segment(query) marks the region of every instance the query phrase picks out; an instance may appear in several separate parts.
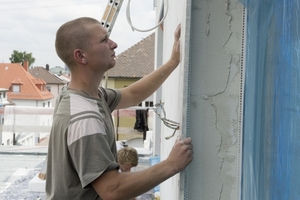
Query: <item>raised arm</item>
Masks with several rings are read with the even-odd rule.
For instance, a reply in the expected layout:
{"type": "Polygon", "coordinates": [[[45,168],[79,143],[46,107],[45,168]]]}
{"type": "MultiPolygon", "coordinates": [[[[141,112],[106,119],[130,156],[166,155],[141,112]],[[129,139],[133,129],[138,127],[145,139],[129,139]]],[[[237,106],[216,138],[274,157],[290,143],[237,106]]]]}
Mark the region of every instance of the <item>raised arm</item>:
{"type": "Polygon", "coordinates": [[[120,173],[116,170],[108,171],[103,174],[92,183],[92,185],[103,200],[120,200],[129,199],[140,195],[150,190],[162,182],[181,171],[189,164],[193,161],[193,147],[191,138],[186,138],[182,140],[176,140],[175,144],[169,155],[167,159],[159,163],[144,170],[135,172],[128,172],[120,173]]]}
{"type": "Polygon", "coordinates": [[[122,97],[117,109],[126,108],[132,106],[134,106],[138,104],[154,93],[162,84],[178,65],[180,61],[180,44],[181,28],[180,24],[179,24],[174,34],[174,42],[170,59],[164,64],[160,67],[145,77],[125,88],[121,89],[122,97]]]}

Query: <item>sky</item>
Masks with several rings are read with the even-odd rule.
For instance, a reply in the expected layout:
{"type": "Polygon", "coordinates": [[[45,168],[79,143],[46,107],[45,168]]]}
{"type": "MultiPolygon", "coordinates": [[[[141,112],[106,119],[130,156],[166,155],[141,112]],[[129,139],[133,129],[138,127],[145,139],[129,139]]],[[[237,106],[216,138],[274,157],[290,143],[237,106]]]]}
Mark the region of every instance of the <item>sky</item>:
{"type": "MultiPolygon", "coordinates": [[[[44,0],[0,0],[0,63],[10,63],[10,58],[14,50],[21,52],[31,53],[35,60],[32,66],[40,66],[45,67],[47,63],[51,68],[57,66],[65,67],[65,65],[56,54],[54,45],[56,30],[64,23],[79,17],[92,17],[101,20],[108,3],[108,0],[44,0]]],[[[118,44],[116,51],[116,56],[123,52],[146,37],[151,34],[154,30],[146,32],[133,31],[126,18],[126,12],[129,0],[124,0],[122,6],[112,30],[110,38],[118,44]]],[[[153,0],[130,0],[130,15],[133,26],[141,30],[146,30],[155,26],[155,10],[153,0]]]]}

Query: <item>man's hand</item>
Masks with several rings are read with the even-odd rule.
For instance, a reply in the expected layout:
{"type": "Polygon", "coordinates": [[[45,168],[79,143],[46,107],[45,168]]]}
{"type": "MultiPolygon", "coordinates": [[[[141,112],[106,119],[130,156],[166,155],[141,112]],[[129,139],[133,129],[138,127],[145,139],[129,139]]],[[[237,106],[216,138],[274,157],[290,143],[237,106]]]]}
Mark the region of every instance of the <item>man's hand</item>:
{"type": "Polygon", "coordinates": [[[193,148],[192,139],[189,137],[181,140],[180,139],[180,138],[177,139],[167,159],[167,161],[171,163],[170,166],[173,166],[176,173],[180,172],[181,171],[188,165],[192,162],[193,158],[193,148]]]}
{"type": "Polygon", "coordinates": [[[174,35],[174,42],[172,51],[171,60],[178,64],[179,64],[180,60],[180,45],[181,29],[181,24],[179,24],[176,29],[174,35]]]}

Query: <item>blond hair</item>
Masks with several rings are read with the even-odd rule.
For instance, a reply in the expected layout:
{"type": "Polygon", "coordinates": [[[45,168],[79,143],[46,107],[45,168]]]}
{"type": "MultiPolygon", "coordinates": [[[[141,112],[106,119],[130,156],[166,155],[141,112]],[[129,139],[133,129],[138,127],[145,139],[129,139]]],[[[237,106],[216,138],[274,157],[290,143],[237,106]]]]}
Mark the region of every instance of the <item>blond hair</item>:
{"type": "Polygon", "coordinates": [[[138,164],[138,154],[136,149],[131,147],[125,147],[121,149],[117,152],[118,162],[121,164],[130,164],[134,167],[136,167],[138,164]]]}

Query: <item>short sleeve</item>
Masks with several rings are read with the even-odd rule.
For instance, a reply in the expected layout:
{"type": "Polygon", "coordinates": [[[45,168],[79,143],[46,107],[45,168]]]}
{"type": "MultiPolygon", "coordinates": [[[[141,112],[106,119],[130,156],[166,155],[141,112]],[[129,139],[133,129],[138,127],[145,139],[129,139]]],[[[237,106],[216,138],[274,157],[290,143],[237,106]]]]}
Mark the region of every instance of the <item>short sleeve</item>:
{"type": "Polygon", "coordinates": [[[107,99],[106,100],[111,112],[116,108],[119,103],[121,99],[121,92],[119,90],[109,89],[108,90],[107,88],[103,90],[106,92],[107,99]]]}

